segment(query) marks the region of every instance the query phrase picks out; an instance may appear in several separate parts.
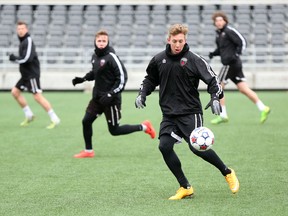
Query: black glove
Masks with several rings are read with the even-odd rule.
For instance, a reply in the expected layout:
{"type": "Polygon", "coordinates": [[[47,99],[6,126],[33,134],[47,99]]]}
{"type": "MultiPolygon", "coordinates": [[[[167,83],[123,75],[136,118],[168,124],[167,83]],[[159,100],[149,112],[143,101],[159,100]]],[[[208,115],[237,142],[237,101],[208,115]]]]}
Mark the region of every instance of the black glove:
{"type": "Polygon", "coordinates": [[[205,110],[209,108],[211,106],[212,113],[216,115],[220,115],[221,111],[222,111],[222,107],[221,107],[219,99],[216,95],[212,95],[211,98],[210,102],[206,105],[205,110]]]}
{"type": "Polygon", "coordinates": [[[146,102],[145,104],[146,99],[146,96],[142,94],[139,94],[136,99],[135,102],[135,107],[138,108],[142,108],[146,107],[146,102]]]}
{"type": "Polygon", "coordinates": [[[111,93],[105,93],[104,95],[100,97],[99,101],[102,105],[106,106],[111,105],[111,104],[113,100],[113,94],[111,93]]]}
{"type": "Polygon", "coordinates": [[[74,87],[76,84],[83,83],[85,80],[85,78],[78,77],[74,77],[76,78],[72,79],[72,83],[74,87]]]}
{"type": "Polygon", "coordinates": [[[18,60],[17,59],[17,58],[14,54],[10,54],[9,56],[9,60],[12,61],[18,60]]]}
{"type": "Polygon", "coordinates": [[[211,51],[208,56],[209,56],[210,60],[211,59],[215,56],[214,55],[211,51]]]}
{"type": "Polygon", "coordinates": [[[242,49],[239,47],[237,47],[236,50],[236,56],[240,56],[242,53],[242,49]]]}

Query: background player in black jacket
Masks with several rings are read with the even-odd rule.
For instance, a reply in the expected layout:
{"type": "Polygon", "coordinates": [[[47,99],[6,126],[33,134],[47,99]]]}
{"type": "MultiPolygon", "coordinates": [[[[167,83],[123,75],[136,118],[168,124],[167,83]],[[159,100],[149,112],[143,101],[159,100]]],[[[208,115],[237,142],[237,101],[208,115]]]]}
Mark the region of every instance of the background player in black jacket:
{"type": "Polygon", "coordinates": [[[33,95],[34,99],[46,110],[51,120],[51,124],[47,126],[47,129],[51,129],[60,123],[60,120],[52,108],[49,102],[42,94],[42,90],[40,86],[40,65],[36,51],[35,46],[28,32],[28,28],[26,23],[20,20],[17,24],[17,33],[20,41],[19,50],[19,56],[15,56],[14,54],[10,54],[9,59],[11,61],[18,63],[20,69],[21,77],[17,84],[12,88],[11,93],[18,103],[22,108],[25,114],[25,120],[19,125],[23,126],[27,126],[34,119],[34,115],[27,102],[25,98],[21,93],[22,91],[27,90],[34,94],[33,95]]]}
{"type": "MultiPolygon", "coordinates": [[[[219,97],[223,97],[223,93],[220,85],[218,84],[216,75],[206,61],[198,55],[190,51],[186,39],[188,31],[187,27],[181,24],[176,24],[170,27],[168,34],[168,43],[165,50],[154,56],[150,62],[146,70],[147,74],[144,79],[141,86],[138,97],[136,99],[135,104],[137,108],[145,108],[146,97],[159,85],[159,101],[163,116],[160,128],[159,137],[160,141],[159,148],[167,165],[181,186],[174,196],[172,196],[168,199],[175,200],[184,198],[193,194],[194,192],[181,167],[181,163],[173,148],[175,144],[181,142],[182,138],[188,143],[191,132],[197,127],[203,126],[202,106],[199,96],[198,87],[200,79],[207,84],[207,92],[211,95],[211,99],[206,108],[211,107],[214,114],[219,115],[221,108],[219,101],[219,97]]],[[[239,183],[234,171],[225,165],[213,150],[202,152],[195,150],[190,144],[189,146],[192,152],[206,161],[218,168],[225,177],[232,192],[235,193],[239,190],[239,183]]]]}
{"type": "Polygon", "coordinates": [[[75,158],[79,158],[94,157],[94,151],[92,147],[92,123],[104,112],[108,125],[109,131],[113,136],[127,134],[138,131],[143,131],[151,136],[153,140],[155,137],[155,131],[150,121],[145,121],[137,125],[119,125],[119,121],[121,117],[121,93],[124,89],[127,79],[127,73],[126,69],[121,61],[115,53],[114,49],[109,44],[108,32],[101,30],[95,34],[95,52],[92,57],[92,70],[83,77],[75,77],[72,81],[73,85],[87,81],[95,80],[93,91],[93,96],[89,103],[84,117],[82,121],[85,144],[85,149],[78,154],[74,155],[75,158]]]}
{"type": "MultiPolygon", "coordinates": [[[[248,97],[252,102],[256,104],[261,114],[260,122],[263,123],[265,122],[271,109],[267,106],[265,106],[254,91],[250,89],[245,81],[246,80],[242,70],[242,62],[240,56],[246,47],[246,41],[244,37],[234,28],[228,25],[228,19],[225,13],[221,12],[217,12],[213,14],[212,19],[217,30],[216,33],[217,33],[216,40],[217,47],[214,51],[209,53],[209,57],[211,60],[214,56],[218,56],[220,55],[223,66],[219,74],[219,78],[223,89],[228,82],[226,81],[229,79],[236,84],[237,87],[240,92],[248,97]]],[[[212,124],[216,124],[228,122],[228,117],[225,104],[225,100],[223,97],[220,101],[222,107],[222,111],[220,115],[211,121],[212,124]]]]}

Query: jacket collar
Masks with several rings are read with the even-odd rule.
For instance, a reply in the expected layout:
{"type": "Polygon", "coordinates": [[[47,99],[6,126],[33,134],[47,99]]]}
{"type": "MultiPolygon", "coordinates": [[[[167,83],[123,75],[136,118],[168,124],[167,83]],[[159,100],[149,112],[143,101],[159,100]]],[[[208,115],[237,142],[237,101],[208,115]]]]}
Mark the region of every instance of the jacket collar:
{"type": "Polygon", "coordinates": [[[95,44],[95,49],[94,51],[96,55],[100,57],[100,56],[104,56],[110,53],[110,52],[115,53],[115,51],[113,47],[109,46],[109,41],[107,45],[104,49],[99,49],[95,44]]]}
{"type": "Polygon", "coordinates": [[[21,42],[26,39],[26,38],[30,36],[31,35],[27,32],[23,37],[19,37],[18,35],[18,38],[21,42]]]}
{"type": "Polygon", "coordinates": [[[173,59],[180,59],[185,53],[189,51],[189,45],[186,43],[183,48],[181,52],[177,54],[172,54],[171,52],[171,48],[170,44],[167,44],[166,47],[165,51],[167,56],[168,56],[173,59]]]}
{"type": "Polygon", "coordinates": [[[219,33],[223,32],[226,28],[228,24],[225,24],[222,29],[217,29],[216,32],[219,33]]]}

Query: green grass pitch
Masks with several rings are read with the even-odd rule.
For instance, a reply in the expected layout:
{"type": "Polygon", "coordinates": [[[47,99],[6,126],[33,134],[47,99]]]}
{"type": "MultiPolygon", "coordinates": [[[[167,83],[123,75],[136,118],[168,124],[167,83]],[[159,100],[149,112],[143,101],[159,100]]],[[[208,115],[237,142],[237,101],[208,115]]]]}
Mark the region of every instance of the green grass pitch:
{"type": "MultiPolygon", "coordinates": [[[[191,199],[176,201],[167,200],[178,188],[178,183],[166,166],[158,149],[158,141],[141,132],[123,136],[113,137],[108,132],[104,115],[94,122],[94,148],[96,155],[94,159],[73,159],[73,155],[83,149],[82,126],[81,121],[91,94],[79,92],[48,92],[44,93],[61,119],[61,125],[53,130],[44,129],[49,123],[48,116],[29,94],[25,94],[36,116],[35,122],[23,129],[19,125],[25,116],[8,92],[0,92],[0,101],[0,212],[0,216],[52,216],[96,215],[103,216],[162,216],[195,215],[199,216],[238,215],[265,215],[287,215],[288,191],[287,153],[288,147],[288,110],[288,93],[284,91],[258,92],[259,97],[273,110],[264,125],[259,124],[260,115],[256,107],[245,97],[238,92],[225,92],[230,123],[215,126],[210,124],[210,120],[214,117],[209,110],[204,111],[205,125],[213,131],[216,137],[214,149],[228,166],[234,168],[240,181],[240,191],[235,196],[231,193],[225,180],[219,171],[191,153],[186,143],[174,147],[182,162],[182,166],[195,191],[195,196],[191,199]]],[[[149,118],[158,132],[161,115],[158,103],[158,94],[155,92],[147,98],[147,107],[140,111],[133,106],[137,92],[124,92],[121,124],[135,124],[149,118]]],[[[204,90],[201,94],[203,106],[207,104],[209,96],[204,90]]]]}

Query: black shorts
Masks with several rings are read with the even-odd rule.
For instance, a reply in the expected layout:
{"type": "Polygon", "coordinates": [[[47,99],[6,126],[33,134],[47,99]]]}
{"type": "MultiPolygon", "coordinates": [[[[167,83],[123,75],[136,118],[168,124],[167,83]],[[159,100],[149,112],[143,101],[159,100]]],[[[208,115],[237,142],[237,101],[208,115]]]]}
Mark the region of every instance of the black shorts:
{"type": "Polygon", "coordinates": [[[85,111],[97,117],[104,113],[106,118],[107,123],[113,126],[118,125],[121,118],[121,104],[117,104],[109,106],[104,106],[101,104],[96,100],[91,99],[85,111]]]}
{"type": "Polygon", "coordinates": [[[181,143],[183,137],[188,143],[190,135],[193,130],[198,127],[203,126],[203,118],[202,114],[191,114],[189,115],[188,115],[173,117],[164,116],[160,125],[160,130],[159,137],[161,137],[161,135],[168,134],[170,135],[177,140],[177,143],[181,143]]]}
{"type": "Polygon", "coordinates": [[[246,80],[244,75],[243,72],[242,67],[242,63],[240,59],[238,59],[235,63],[228,65],[224,65],[221,69],[219,75],[218,74],[219,82],[222,83],[227,84],[229,79],[234,83],[237,85],[239,83],[246,80]]]}
{"type": "Polygon", "coordinates": [[[22,91],[28,91],[34,94],[38,93],[42,93],[42,90],[40,86],[40,80],[39,78],[35,78],[25,79],[21,78],[16,84],[15,87],[22,91]]]}

